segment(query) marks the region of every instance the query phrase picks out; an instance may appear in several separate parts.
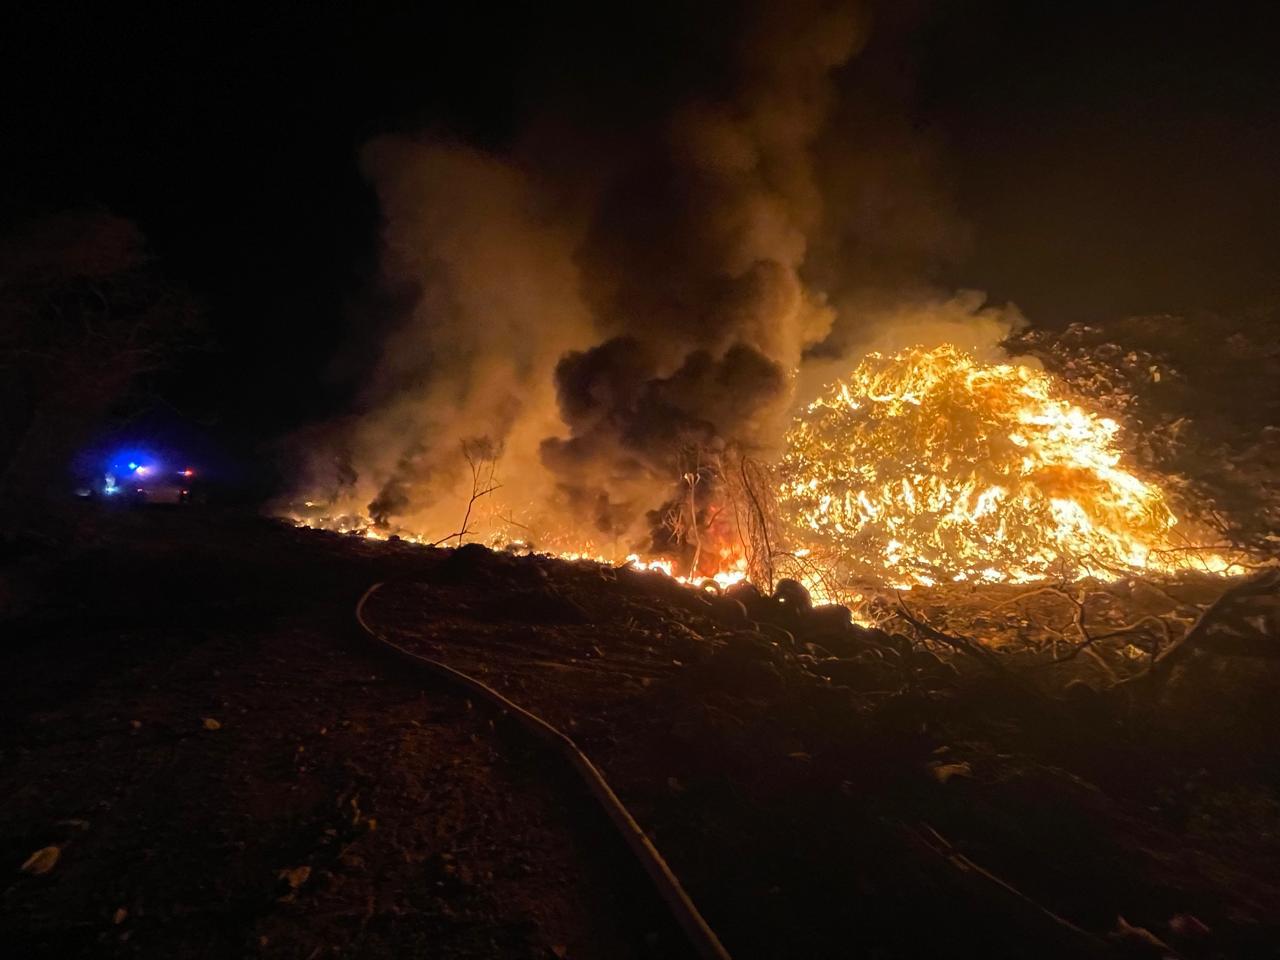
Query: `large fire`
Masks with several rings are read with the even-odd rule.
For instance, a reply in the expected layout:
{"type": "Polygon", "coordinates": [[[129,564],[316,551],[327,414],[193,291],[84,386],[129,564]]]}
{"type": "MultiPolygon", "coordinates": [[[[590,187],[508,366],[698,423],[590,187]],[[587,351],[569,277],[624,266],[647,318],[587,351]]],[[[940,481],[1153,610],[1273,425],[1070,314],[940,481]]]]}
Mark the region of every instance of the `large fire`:
{"type": "MultiPolygon", "coordinates": [[[[943,582],[1020,582],[1044,578],[1115,577],[1132,572],[1195,569],[1221,573],[1241,572],[1177,518],[1160,486],[1123,467],[1118,423],[1077,404],[1063,383],[1044,372],[1011,363],[985,364],[952,345],[931,349],[918,347],[890,356],[871,354],[846,379],[809,404],[787,435],[783,458],[764,474],[776,478],[775,495],[752,490],[751,499],[775,500],[782,526],[768,565],[773,575],[799,578],[819,601],[850,602],[863,584],[930,585],[943,582]]],[[[660,571],[688,584],[726,587],[747,578],[748,556],[760,550],[723,518],[741,514],[742,502],[706,511],[718,520],[699,530],[700,561],[683,567],[668,557],[628,555],[625,562],[639,569],[660,571]]],[[[360,514],[320,516],[313,512],[299,523],[423,543],[462,543],[461,535],[441,542],[410,529],[385,527],[360,514]]],[[[529,528],[511,528],[499,500],[487,497],[489,522],[462,526],[469,538],[498,547],[533,549],[521,543],[529,528]]],[[[558,557],[616,563],[619,558],[588,543],[578,546],[561,530],[537,530],[536,534],[558,557]]]]}
{"type": "Polygon", "coordinates": [[[890,356],[872,354],[848,377],[812,403],[791,430],[780,468],[782,513],[797,527],[797,536],[826,546],[854,571],[927,586],[938,581],[1021,581],[1053,576],[1112,576],[1129,570],[1224,569],[1226,562],[1177,530],[1178,521],[1161,488],[1122,467],[1118,423],[1073,403],[1062,384],[1043,372],[1013,364],[986,364],[948,344],[931,350],[918,347],[890,356]]]}

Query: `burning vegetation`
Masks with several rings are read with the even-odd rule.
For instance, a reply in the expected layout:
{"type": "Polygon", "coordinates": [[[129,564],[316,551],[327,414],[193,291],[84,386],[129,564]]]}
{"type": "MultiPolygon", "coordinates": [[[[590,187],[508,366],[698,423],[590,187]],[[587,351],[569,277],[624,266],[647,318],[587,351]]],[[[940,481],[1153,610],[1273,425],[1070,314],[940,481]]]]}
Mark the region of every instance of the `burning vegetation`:
{"type": "MultiPolygon", "coordinates": [[[[878,105],[875,58],[849,69],[870,37],[869,12],[856,4],[749,5],[727,25],[717,16],[664,39],[663,64],[681,83],[637,86],[631,66],[621,71],[606,111],[557,84],[510,144],[483,148],[447,138],[387,135],[366,144],[361,162],[383,212],[377,305],[387,324],[380,354],[371,358],[358,413],[299,434],[288,461],[304,473],[293,517],[311,526],[442,546],[472,544],[636,566],[722,592],[746,578],[767,596],[792,579],[816,601],[847,603],[867,622],[879,622],[871,597],[904,585],[960,592],[978,586],[1124,580],[1136,574],[1242,573],[1242,560],[1274,553],[1274,442],[1252,444],[1254,465],[1224,481],[1189,483],[1196,465],[1242,460],[1205,454],[1186,437],[1230,435],[1117,404],[1081,374],[1097,360],[1109,385],[1122,373],[1146,378],[1159,365],[1162,395],[1179,383],[1173,365],[1126,346],[1085,344],[1073,359],[1070,341],[1029,334],[1016,308],[937,290],[923,280],[954,253],[963,233],[936,190],[926,149],[878,105]],[[1043,366],[979,362],[1000,341],[1043,366]],[[849,379],[816,392],[816,371],[839,361],[849,379]],[[926,345],[858,360],[873,343],[926,345]],[[795,403],[813,400],[788,431],[795,403]]],[[[1214,389],[1231,413],[1273,389],[1253,384],[1251,401],[1214,389]]],[[[1178,408],[1205,409],[1199,390],[1178,408]]]]}
{"type": "Polygon", "coordinates": [[[312,525],[456,546],[468,538],[496,547],[543,549],[566,558],[620,562],[660,571],[688,583],[727,586],[747,578],[770,591],[779,578],[794,577],[820,601],[855,602],[864,588],[1096,579],[1109,580],[1138,573],[1241,573],[1244,568],[1201,523],[1180,520],[1172,499],[1151,471],[1127,465],[1121,424],[1092,406],[1051,373],[1017,363],[984,363],[952,344],[928,349],[918,346],[890,356],[872,352],[846,379],[832,384],[796,418],[775,461],[762,460],[724,443],[680,450],[665,505],[648,513],[651,529],[632,542],[614,535],[610,547],[585,534],[576,541],[571,513],[559,523],[544,511],[541,527],[519,523],[520,498],[501,481],[500,450],[478,459],[465,444],[462,451],[476,482],[458,500],[461,525],[443,538],[409,527],[389,527],[364,516],[294,517],[312,525]]]}
{"type": "Polygon", "coordinates": [[[892,356],[871,354],[848,378],[811,403],[788,434],[779,488],[783,512],[802,536],[834,549],[840,562],[873,577],[927,585],[940,581],[1024,581],[1048,577],[1110,576],[1131,570],[1171,570],[1193,565],[1221,571],[1227,562],[1177,527],[1179,522],[1161,489],[1123,467],[1117,422],[1076,405],[1061,382],[1046,373],[1011,364],[983,364],[951,345],[928,350],[919,346],[892,356]]]}

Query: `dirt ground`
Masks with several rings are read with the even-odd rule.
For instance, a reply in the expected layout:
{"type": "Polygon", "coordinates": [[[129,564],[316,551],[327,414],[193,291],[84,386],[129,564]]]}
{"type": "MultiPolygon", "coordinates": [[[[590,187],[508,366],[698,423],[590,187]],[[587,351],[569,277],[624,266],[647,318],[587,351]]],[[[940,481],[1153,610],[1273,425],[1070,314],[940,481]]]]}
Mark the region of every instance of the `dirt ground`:
{"type": "Polygon", "coordinates": [[[662,957],[683,955],[680,937],[595,810],[547,756],[504,732],[491,711],[370,656],[351,631],[351,608],[365,577],[396,565],[395,558],[370,559],[362,549],[318,549],[275,525],[235,517],[155,513],[105,518],[75,551],[29,554],[6,568],[6,591],[32,603],[8,628],[0,789],[0,862],[10,864],[3,886],[3,938],[10,956],[284,957],[662,957]],[[31,854],[50,845],[61,849],[55,866],[43,876],[18,871],[31,854]]]}
{"type": "Polygon", "coordinates": [[[468,549],[454,552],[306,531],[225,513],[149,511],[84,517],[74,542],[12,542],[0,568],[7,653],[0,852],[10,861],[2,932],[22,955],[579,957],[678,956],[682,945],[635,868],[563,771],[479,704],[373,656],[352,631],[351,605],[370,582],[386,582],[367,604],[368,622],[388,639],[472,673],[564,729],[599,764],[735,957],[1275,956],[1280,937],[1280,793],[1274,668],[1239,659],[1195,658],[1155,703],[1136,708],[1092,687],[1040,699],[963,659],[860,642],[844,656],[815,660],[795,612],[707,598],[655,575],[468,549]],[[21,871],[27,857],[51,845],[61,852],[47,874],[21,871]]]}

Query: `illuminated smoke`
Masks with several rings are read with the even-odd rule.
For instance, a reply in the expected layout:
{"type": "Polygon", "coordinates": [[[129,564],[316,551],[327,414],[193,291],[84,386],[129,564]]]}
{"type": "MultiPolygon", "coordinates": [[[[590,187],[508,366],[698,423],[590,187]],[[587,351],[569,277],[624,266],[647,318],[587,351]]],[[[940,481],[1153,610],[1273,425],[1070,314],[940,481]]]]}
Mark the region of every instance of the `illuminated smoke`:
{"type": "Polygon", "coordinates": [[[311,497],[324,496],[336,515],[367,516],[380,526],[444,537],[458,524],[471,486],[462,447],[480,445],[499,455],[503,474],[520,479],[513,510],[546,497],[537,447],[543,438],[558,428],[552,370],[565,351],[590,343],[590,321],[577,295],[578,280],[568,230],[540,213],[536,189],[514,166],[464,147],[389,137],[371,142],[362,154],[365,171],[376,185],[384,216],[383,275],[388,286],[405,292],[413,307],[385,343],[377,372],[363,399],[364,412],[303,440],[312,449],[311,497]]]}
{"type": "MultiPolygon", "coordinates": [[[[614,554],[679,552],[684,531],[703,522],[717,495],[713,461],[726,451],[776,457],[795,396],[809,397],[828,367],[869,336],[936,309],[901,305],[929,301],[920,264],[951,245],[950,216],[931,189],[928,155],[901,118],[875,105],[874,84],[845,70],[869,34],[866,13],[850,3],[735,4],[687,15],[678,31],[660,30],[663,53],[647,63],[611,66],[605,50],[539,48],[528,84],[540,92],[520,134],[500,151],[396,134],[372,141],[361,158],[383,212],[382,286],[388,299],[405,306],[355,414],[300,438],[310,454],[304,497],[322,504],[336,527],[366,524],[438,540],[456,531],[473,486],[465,450],[493,455],[496,484],[472,516],[472,537],[529,537],[541,545],[614,554]]],[[[936,308],[969,322],[980,303],[936,308]]]]}

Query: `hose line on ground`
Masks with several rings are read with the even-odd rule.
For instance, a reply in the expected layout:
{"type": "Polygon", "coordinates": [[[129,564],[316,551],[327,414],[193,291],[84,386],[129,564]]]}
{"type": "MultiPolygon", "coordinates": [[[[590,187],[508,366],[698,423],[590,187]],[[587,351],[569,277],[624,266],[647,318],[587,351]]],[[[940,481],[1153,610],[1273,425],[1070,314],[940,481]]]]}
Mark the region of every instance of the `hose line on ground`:
{"type": "Polygon", "coordinates": [[[547,744],[556,747],[577,773],[592,796],[603,808],[632,853],[640,862],[657,891],[693,947],[703,960],[731,960],[728,953],[696,907],[669,866],[607,782],[600,771],[566,734],[481,681],[442,662],[412,652],[388,639],[371,627],[364,617],[364,608],[370,597],[385,584],[378,582],[369,587],[361,596],[355,607],[356,622],[366,637],[399,658],[463,688],[513,716],[528,731],[547,744]]]}

